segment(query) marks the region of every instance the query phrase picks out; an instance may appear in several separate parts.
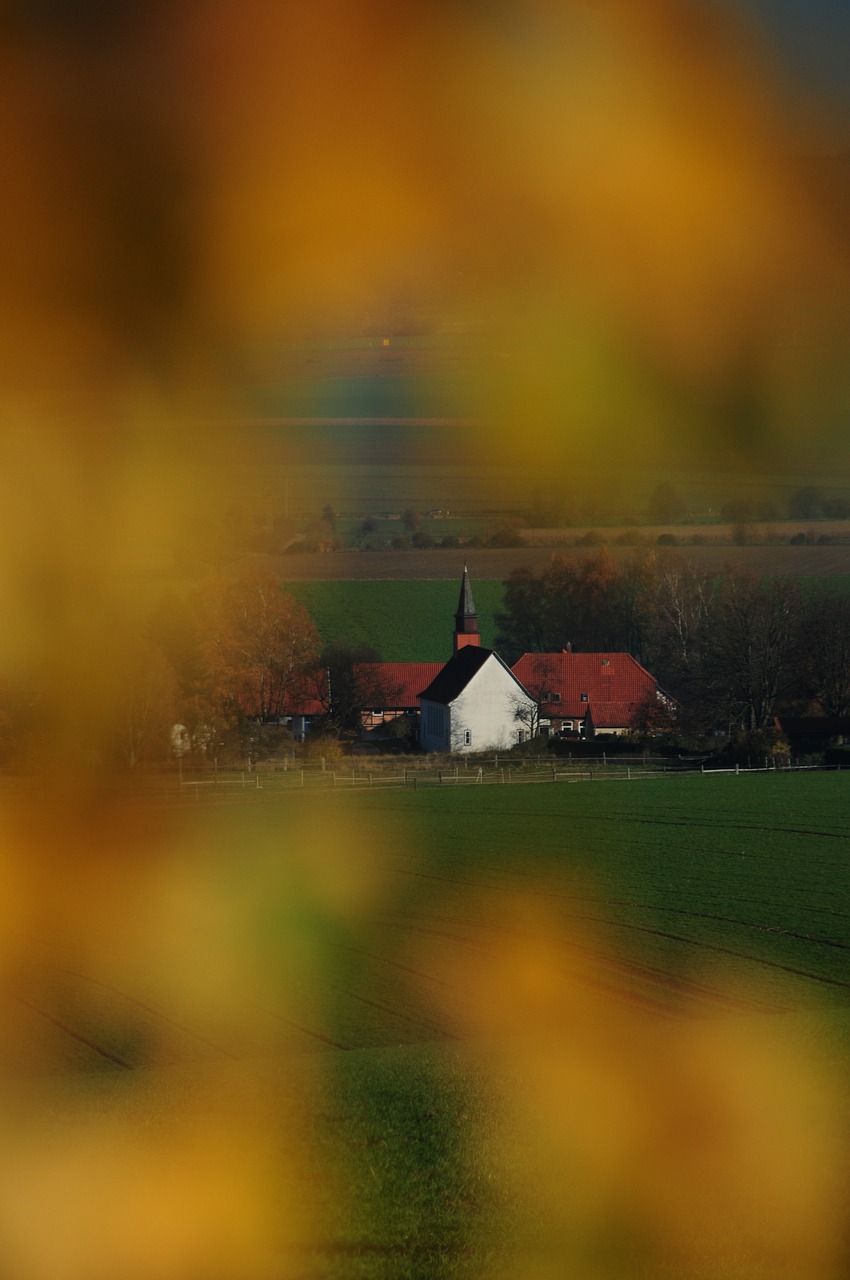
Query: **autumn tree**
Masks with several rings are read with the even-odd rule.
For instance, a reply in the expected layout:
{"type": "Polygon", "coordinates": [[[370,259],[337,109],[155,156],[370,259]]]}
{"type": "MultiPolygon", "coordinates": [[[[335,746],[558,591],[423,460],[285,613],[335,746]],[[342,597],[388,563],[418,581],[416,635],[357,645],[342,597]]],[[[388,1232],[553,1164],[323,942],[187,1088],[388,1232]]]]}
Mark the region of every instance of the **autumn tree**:
{"type": "Polygon", "coordinates": [[[319,636],[304,606],[282,590],[273,573],[258,569],[235,580],[215,579],[198,588],[192,602],[201,652],[206,667],[208,692],[215,706],[234,715],[270,722],[285,714],[288,697],[294,693],[305,674],[318,660],[319,636]]]}

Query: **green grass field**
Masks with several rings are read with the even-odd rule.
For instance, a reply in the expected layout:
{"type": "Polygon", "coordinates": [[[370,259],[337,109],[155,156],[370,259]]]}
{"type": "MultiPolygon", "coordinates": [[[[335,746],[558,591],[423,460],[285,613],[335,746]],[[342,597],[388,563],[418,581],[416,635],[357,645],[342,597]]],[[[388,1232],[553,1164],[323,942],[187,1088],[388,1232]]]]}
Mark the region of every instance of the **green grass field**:
{"type": "MultiPolygon", "coordinates": [[[[318,627],[323,642],[330,643],[342,638],[352,644],[365,643],[376,647],[384,661],[435,662],[450,656],[462,565],[462,552],[445,554],[456,558],[458,566],[457,581],[419,580],[286,582],[286,589],[304,603],[318,627]]],[[[503,586],[500,581],[480,580],[473,583],[474,598],[479,614],[482,643],[491,648],[495,642],[495,615],[502,606],[503,586]]]]}
{"type": "MultiPolygon", "coordinates": [[[[139,989],[139,975],[110,956],[109,986],[73,984],[66,971],[38,987],[55,1046],[51,1066],[67,1082],[55,1105],[58,1116],[80,1090],[98,1110],[128,1109],[143,1127],[179,1110],[203,1075],[219,1062],[243,1100],[279,1091],[306,1116],[306,1132],[288,1152],[312,1198],[316,1219],[280,1243],[285,1275],[372,1280],[573,1275],[603,1280],[786,1278],[768,1247],[728,1228],[702,1202],[737,1205],[748,1179],[763,1175],[764,1142],[795,1143],[824,1161],[850,1125],[850,868],[850,776],[844,773],[799,773],[343,793],[255,793],[256,803],[197,802],[179,812],[188,849],[177,869],[202,877],[172,921],[181,955],[197,945],[222,998],[206,1008],[208,984],[194,973],[180,1001],[180,969],[159,991],[139,989]],[[687,1239],[662,1215],[650,1233],[622,1209],[623,1182],[644,1186],[669,1175],[698,1198],[682,1210],[687,1239]],[[719,1166],[710,1145],[728,1124],[719,1166]],[[739,1153],[737,1134],[750,1134],[755,1154],[739,1153]]],[[[795,1215],[781,1174],[771,1171],[785,1215],[795,1215]]]]}

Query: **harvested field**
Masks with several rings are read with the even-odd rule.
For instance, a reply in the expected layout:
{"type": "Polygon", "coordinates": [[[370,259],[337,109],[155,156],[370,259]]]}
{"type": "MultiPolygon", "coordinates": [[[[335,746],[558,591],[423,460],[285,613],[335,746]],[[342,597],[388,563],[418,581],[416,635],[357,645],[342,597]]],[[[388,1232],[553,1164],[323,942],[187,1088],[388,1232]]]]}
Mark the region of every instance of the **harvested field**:
{"type": "Polygon", "coordinates": [[[820,520],[816,521],[773,521],[769,523],[752,522],[742,526],[729,523],[632,525],[610,526],[576,526],[564,528],[523,528],[521,533],[529,545],[558,547],[573,546],[584,536],[595,536],[611,546],[616,544],[653,545],[660,536],[672,536],[681,547],[688,549],[692,546],[740,546],[739,539],[742,528],[745,540],[743,545],[770,546],[789,542],[792,537],[802,535],[814,543],[821,538],[850,544],[850,520],[820,520]]]}
{"type": "MultiPolygon", "coordinates": [[[[550,546],[502,549],[479,549],[366,552],[307,553],[275,557],[272,564],[284,581],[300,581],[378,579],[459,579],[463,564],[467,562],[472,579],[505,579],[514,568],[527,566],[539,571],[555,554],[568,558],[585,558],[598,552],[598,546],[555,548],[550,546]]],[[[764,545],[758,546],[707,545],[675,548],[708,569],[720,570],[727,561],[731,560],[763,576],[825,577],[850,575],[850,545],[814,546],[764,545]]],[[[611,546],[611,552],[617,560],[630,560],[641,548],[611,546]]]]}

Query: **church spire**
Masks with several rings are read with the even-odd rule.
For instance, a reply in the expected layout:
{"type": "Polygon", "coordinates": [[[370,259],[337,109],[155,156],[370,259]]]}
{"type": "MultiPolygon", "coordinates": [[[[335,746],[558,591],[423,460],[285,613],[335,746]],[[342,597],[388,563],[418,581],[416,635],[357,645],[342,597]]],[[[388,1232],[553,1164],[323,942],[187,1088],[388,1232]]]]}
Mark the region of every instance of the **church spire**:
{"type": "Polygon", "coordinates": [[[453,640],[453,650],[456,654],[461,648],[470,645],[480,646],[479,624],[468,573],[468,567],[464,565],[458,604],[455,616],[455,628],[453,640]]]}

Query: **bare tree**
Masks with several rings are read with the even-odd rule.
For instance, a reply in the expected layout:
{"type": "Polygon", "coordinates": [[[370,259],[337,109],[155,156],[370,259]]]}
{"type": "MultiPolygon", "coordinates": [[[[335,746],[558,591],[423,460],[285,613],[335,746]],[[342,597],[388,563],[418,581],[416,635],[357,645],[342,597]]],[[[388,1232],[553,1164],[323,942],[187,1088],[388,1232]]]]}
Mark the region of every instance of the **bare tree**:
{"type": "Polygon", "coordinates": [[[531,702],[518,691],[512,699],[514,721],[526,731],[529,739],[539,736],[542,722],[548,719],[548,708],[554,701],[557,695],[550,662],[540,656],[535,664],[533,680],[523,686],[531,702]]]}
{"type": "Polygon", "coordinates": [[[798,662],[801,681],[801,692],[808,698],[815,701],[826,716],[845,716],[850,714],[850,597],[829,589],[819,591],[808,601],[803,614],[798,647],[798,662]]]}
{"type": "Polygon", "coordinates": [[[801,613],[801,597],[798,585],[789,579],[761,580],[755,575],[735,565],[727,565],[720,586],[717,612],[710,639],[709,674],[719,706],[724,706],[731,721],[749,732],[768,726],[783,685],[790,681],[796,635],[801,613]]]}

